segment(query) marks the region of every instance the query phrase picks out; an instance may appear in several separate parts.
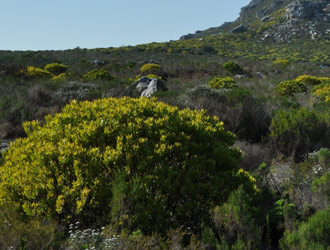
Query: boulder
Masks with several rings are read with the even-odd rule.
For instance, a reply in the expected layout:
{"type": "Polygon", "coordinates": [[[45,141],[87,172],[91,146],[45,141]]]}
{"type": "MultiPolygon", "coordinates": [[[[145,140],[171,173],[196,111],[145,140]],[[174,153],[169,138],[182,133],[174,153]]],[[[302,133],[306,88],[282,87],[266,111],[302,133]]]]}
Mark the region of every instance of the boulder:
{"type": "Polygon", "coordinates": [[[139,80],[132,84],[132,86],[136,86],[135,87],[140,94],[140,96],[149,97],[150,97],[156,92],[160,90],[165,90],[167,89],[165,84],[159,79],[155,78],[150,78],[146,76],[142,77],[139,80]]]}
{"type": "Polygon", "coordinates": [[[164,83],[160,80],[156,78],[153,78],[146,89],[141,93],[141,97],[150,97],[156,92],[160,90],[166,90],[166,87],[164,83]]]}
{"type": "Polygon", "coordinates": [[[6,142],[2,143],[0,145],[0,157],[1,155],[1,154],[7,150],[10,146],[10,144],[6,142]]]}

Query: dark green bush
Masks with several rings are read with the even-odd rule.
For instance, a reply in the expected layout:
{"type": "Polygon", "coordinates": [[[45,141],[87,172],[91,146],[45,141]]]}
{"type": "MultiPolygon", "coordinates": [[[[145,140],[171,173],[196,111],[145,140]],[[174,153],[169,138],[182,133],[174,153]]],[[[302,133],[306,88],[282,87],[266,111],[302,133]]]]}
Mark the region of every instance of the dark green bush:
{"type": "Polygon", "coordinates": [[[330,145],[330,120],[328,116],[311,111],[304,108],[299,109],[281,110],[273,117],[270,129],[271,131],[270,137],[274,148],[287,157],[293,156],[296,161],[302,160],[304,155],[308,153],[330,145]]]}
{"type": "Polygon", "coordinates": [[[234,62],[230,61],[228,62],[227,62],[222,65],[223,69],[227,70],[228,71],[232,74],[243,74],[244,72],[240,65],[234,62]]]}
{"type": "Polygon", "coordinates": [[[319,211],[314,215],[306,222],[303,222],[298,225],[297,231],[286,231],[283,238],[280,243],[282,249],[296,250],[305,249],[326,250],[330,245],[330,208],[319,211]]]}
{"type": "Polygon", "coordinates": [[[188,94],[185,106],[201,109],[200,108],[206,109],[209,114],[217,116],[224,121],[225,128],[237,134],[239,139],[244,139],[253,142],[260,142],[263,137],[267,136],[271,120],[270,116],[267,110],[267,105],[266,100],[255,97],[249,90],[242,88],[236,88],[228,90],[207,88],[197,88],[187,93],[188,94]]]}
{"type": "Polygon", "coordinates": [[[213,210],[212,217],[218,236],[217,238],[221,239],[222,243],[231,246],[239,243],[243,245],[245,249],[260,249],[262,241],[262,227],[259,226],[256,221],[256,215],[257,209],[254,205],[253,192],[252,194],[245,190],[243,186],[240,186],[237,190],[233,191],[230,195],[227,202],[220,206],[215,207],[213,210]]]}

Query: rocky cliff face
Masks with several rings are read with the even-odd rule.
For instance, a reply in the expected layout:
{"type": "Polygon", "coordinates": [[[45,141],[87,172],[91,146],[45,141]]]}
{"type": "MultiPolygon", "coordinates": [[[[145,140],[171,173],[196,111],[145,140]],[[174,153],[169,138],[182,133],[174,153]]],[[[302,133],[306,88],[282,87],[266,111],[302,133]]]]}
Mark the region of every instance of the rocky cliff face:
{"type": "Polygon", "coordinates": [[[288,41],[294,38],[300,38],[300,37],[313,39],[324,36],[330,34],[330,0],[297,0],[292,2],[284,7],[281,13],[282,16],[279,22],[277,22],[262,33],[263,38],[271,38],[277,41],[288,41]]]}
{"type": "Polygon", "coordinates": [[[330,35],[330,0],[252,0],[249,4],[241,9],[240,17],[234,22],[225,24],[219,27],[209,29],[205,31],[199,31],[196,33],[181,37],[181,39],[187,39],[206,36],[209,35],[217,35],[228,32],[237,33],[248,31],[256,32],[258,38],[262,40],[271,39],[275,41],[290,41],[291,39],[303,37],[313,39],[323,36],[330,35]]]}

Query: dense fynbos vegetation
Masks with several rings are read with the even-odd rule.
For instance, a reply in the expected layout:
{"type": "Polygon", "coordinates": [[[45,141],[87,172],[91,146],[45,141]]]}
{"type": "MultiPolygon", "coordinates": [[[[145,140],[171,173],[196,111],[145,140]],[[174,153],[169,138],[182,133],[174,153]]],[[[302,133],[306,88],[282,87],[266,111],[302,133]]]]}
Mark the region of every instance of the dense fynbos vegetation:
{"type": "Polygon", "coordinates": [[[251,30],[236,34],[226,32],[193,39],[115,48],[102,48],[90,50],[79,48],[63,51],[0,51],[0,198],[0,249],[6,249],[185,249],[325,249],[330,244],[328,223],[329,213],[330,153],[329,40],[327,36],[310,39],[291,39],[289,44],[260,36],[265,30],[284,18],[285,8],[269,15],[270,20],[251,22],[251,30]],[[161,79],[167,90],[155,92],[156,99],[131,99],[141,94],[136,89],[137,81],[144,76],[161,79]]]}

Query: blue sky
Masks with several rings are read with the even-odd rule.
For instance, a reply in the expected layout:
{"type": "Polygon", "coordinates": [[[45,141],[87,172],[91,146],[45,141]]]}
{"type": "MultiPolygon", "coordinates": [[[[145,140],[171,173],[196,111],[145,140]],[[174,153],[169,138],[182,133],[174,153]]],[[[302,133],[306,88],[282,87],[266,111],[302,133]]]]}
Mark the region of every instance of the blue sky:
{"type": "Polygon", "coordinates": [[[126,45],[134,45],[143,43],[160,42],[179,39],[181,35],[221,25],[224,21],[233,21],[239,16],[240,8],[248,4],[251,0],[161,0],[51,0],[0,0],[0,50],[57,50],[74,48],[78,46],[82,48],[115,47],[126,45]]]}

